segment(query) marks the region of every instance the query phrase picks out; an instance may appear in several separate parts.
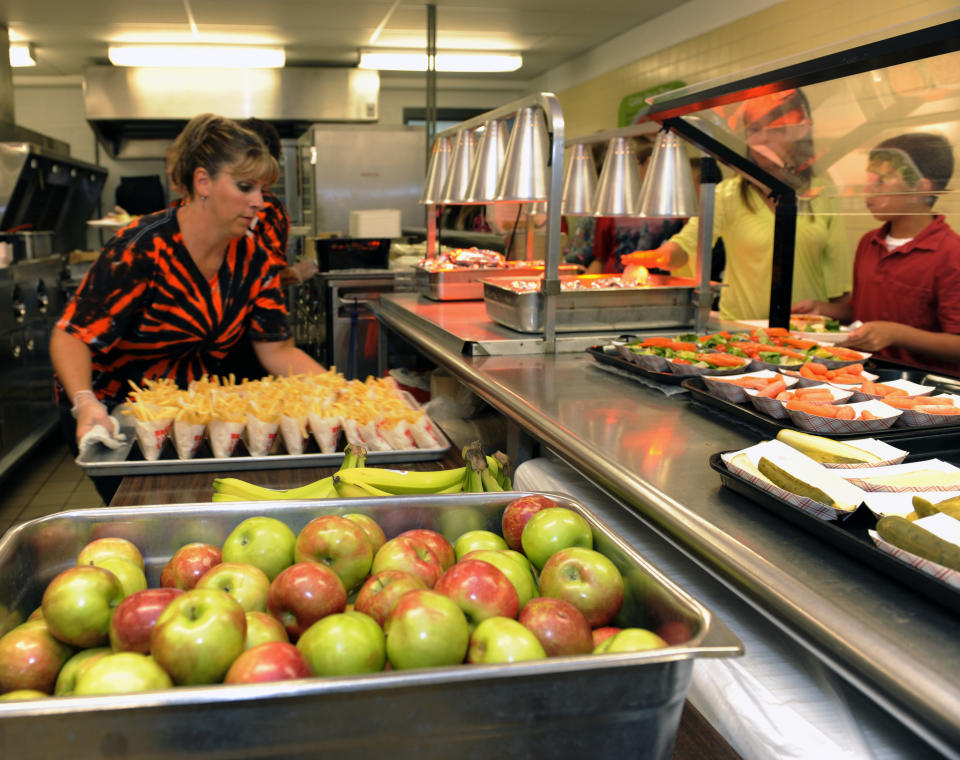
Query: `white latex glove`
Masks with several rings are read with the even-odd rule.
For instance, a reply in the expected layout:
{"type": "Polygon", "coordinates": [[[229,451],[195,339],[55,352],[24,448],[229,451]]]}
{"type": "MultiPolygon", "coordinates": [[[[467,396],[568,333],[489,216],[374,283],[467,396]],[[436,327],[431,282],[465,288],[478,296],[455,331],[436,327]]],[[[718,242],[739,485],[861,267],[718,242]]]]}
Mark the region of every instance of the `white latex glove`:
{"type": "Polygon", "coordinates": [[[119,423],[117,419],[113,417],[108,417],[109,423],[109,429],[100,423],[96,424],[86,433],[79,440],[78,447],[81,453],[86,449],[94,446],[99,443],[111,449],[116,449],[123,445],[126,441],[126,435],[119,432],[119,423]]]}
{"type": "Polygon", "coordinates": [[[109,433],[113,434],[115,420],[111,419],[105,406],[99,401],[91,390],[81,390],[75,394],[71,411],[77,422],[76,437],[79,445],[84,436],[92,430],[95,426],[99,426],[109,433]]]}
{"type": "Polygon", "coordinates": [[[291,270],[295,273],[301,283],[311,278],[317,274],[319,268],[316,262],[310,259],[302,259],[295,264],[291,266],[291,270]]]}

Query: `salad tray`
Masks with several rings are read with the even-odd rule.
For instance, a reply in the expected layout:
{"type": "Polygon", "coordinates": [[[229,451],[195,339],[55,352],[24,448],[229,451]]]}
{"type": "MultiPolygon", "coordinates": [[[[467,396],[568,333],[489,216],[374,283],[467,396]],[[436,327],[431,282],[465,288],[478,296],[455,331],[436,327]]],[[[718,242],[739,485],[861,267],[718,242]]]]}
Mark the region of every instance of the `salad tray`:
{"type": "MultiPolygon", "coordinates": [[[[670,760],[695,658],[738,656],[744,646],[725,624],[652,565],[585,506],[563,495],[549,494],[560,505],[577,511],[591,525],[597,550],[611,559],[628,582],[618,626],[683,628],[669,648],[604,656],[580,655],[503,664],[463,665],[251,684],[199,686],[108,696],[78,696],[0,703],[0,756],[9,758],[122,757],[132,760],[186,756],[200,760],[262,758],[455,757],[577,757],[670,760]]],[[[157,586],[163,565],[184,541],[202,540],[219,545],[240,521],[260,514],[279,519],[297,533],[317,515],[362,512],[376,519],[390,537],[413,528],[444,530],[451,539],[467,524],[499,531],[503,508],[526,491],[291,502],[207,503],[75,510],[54,514],[15,526],[0,541],[0,630],[23,619],[39,604],[45,586],[58,572],[74,564],[80,548],[95,536],[116,535],[132,539],[143,552],[149,585],[157,586]]]]}
{"type": "Polygon", "coordinates": [[[670,372],[659,372],[648,369],[623,358],[615,347],[610,345],[595,345],[585,350],[598,362],[624,371],[638,377],[669,385],[680,385],[689,375],[680,375],[670,372]]]}
{"type": "MultiPolygon", "coordinates": [[[[960,424],[930,426],[894,427],[869,432],[870,436],[907,450],[912,454],[934,453],[941,456],[960,455],[960,424]]],[[[691,401],[709,407],[745,423],[761,434],[775,436],[778,431],[785,428],[802,432],[811,432],[794,424],[790,418],[776,419],[760,412],[748,405],[737,404],[712,394],[701,377],[695,376],[684,379],[681,386],[690,392],[691,401]]],[[[842,433],[821,432],[818,434],[839,440],[864,437],[863,431],[842,433]]],[[[901,377],[903,373],[895,370],[874,370],[874,374],[878,374],[881,382],[901,377]]]]}
{"type": "Polygon", "coordinates": [[[912,590],[955,612],[960,612],[960,589],[945,582],[879,549],[868,535],[868,531],[875,529],[877,518],[865,504],[860,504],[856,510],[836,520],[827,520],[816,517],[759,488],[745,478],[729,470],[722,459],[724,452],[710,456],[709,464],[719,475],[724,486],[798,526],[839,549],[848,555],[866,563],[878,571],[906,585],[912,590]]]}

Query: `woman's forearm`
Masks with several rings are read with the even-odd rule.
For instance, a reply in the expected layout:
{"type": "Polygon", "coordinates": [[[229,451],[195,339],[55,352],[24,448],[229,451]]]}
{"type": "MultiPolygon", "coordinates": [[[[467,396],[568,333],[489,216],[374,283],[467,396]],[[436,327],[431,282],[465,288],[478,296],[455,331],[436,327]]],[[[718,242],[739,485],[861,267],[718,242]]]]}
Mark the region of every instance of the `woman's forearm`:
{"type": "Polygon", "coordinates": [[[83,390],[90,390],[92,386],[92,356],[90,348],[87,344],[58,327],[54,327],[51,336],[49,349],[53,367],[59,381],[67,393],[69,399],[73,400],[77,392],[83,390]]]}
{"type": "Polygon", "coordinates": [[[295,346],[294,342],[292,338],[283,341],[276,342],[260,341],[253,341],[254,350],[260,362],[269,373],[278,376],[284,376],[294,374],[316,373],[324,371],[322,366],[303,351],[295,346]]]}

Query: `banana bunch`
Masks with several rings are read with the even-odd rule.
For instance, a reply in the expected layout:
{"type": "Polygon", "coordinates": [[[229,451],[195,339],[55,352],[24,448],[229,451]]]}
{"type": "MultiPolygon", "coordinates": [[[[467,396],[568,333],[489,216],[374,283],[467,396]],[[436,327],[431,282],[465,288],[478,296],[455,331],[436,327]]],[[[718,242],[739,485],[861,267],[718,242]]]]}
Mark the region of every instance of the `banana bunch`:
{"type": "Polygon", "coordinates": [[[361,446],[348,445],[341,468],[333,475],[300,487],[283,490],[263,487],[235,478],[215,478],[213,501],[287,500],[332,498],[377,497],[413,494],[443,494],[511,490],[512,486],[508,472],[509,458],[501,452],[485,456],[478,441],[463,449],[465,466],[435,471],[405,471],[365,466],[366,450],[361,446]]]}

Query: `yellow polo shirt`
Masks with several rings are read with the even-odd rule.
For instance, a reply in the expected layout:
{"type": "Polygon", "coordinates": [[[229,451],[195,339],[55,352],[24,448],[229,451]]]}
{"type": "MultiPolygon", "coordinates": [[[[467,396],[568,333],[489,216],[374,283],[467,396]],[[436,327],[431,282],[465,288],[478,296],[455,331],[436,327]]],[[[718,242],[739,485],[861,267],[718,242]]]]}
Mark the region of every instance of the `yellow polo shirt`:
{"type": "MultiPolygon", "coordinates": [[[[727,255],[719,306],[720,316],[726,319],[764,319],[768,317],[771,280],[773,239],[775,215],[765,203],[759,190],[750,183],[748,187],[752,209],[746,206],[740,192],[741,177],[722,180],[716,187],[713,240],[722,237],[727,255]]],[[[792,302],[809,299],[827,301],[851,290],[854,250],[848,245],[841,218],[828,212],[828,203],[815,197],[807,209],[802,206],[797,221],[792,298],[792,302]]],[[[680,246],[689,256],[688,263],[672,272],[677,276],[694,277],[699,219],[694,217],[670,240],[680,246]]]]}

